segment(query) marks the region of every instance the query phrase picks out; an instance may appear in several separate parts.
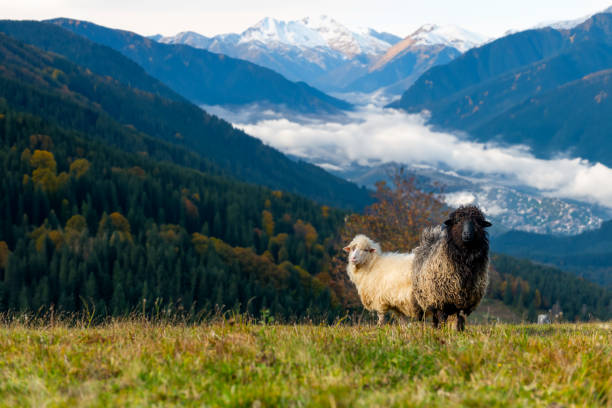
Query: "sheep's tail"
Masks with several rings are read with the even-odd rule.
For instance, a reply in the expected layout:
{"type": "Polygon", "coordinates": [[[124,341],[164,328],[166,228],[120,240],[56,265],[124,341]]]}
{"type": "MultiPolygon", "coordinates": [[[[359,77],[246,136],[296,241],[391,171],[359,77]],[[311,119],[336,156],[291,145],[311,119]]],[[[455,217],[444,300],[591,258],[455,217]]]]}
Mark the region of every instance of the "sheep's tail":
{"type": "Polygon", "coordinates": [[[446,233],[444,229],[440,225],[435,227],[429,227],[424,229],[421,235],[419,245],[412,251],[415,255],[415,264],[414,272],[420,271],[421,267],[424,262],[429,256],[436,244],[438,242],[444,237],[446,233]]]}
{"type": "Polygon", "coordinates": [[[434,243],[440,240],[445,234],[445,230],[440,226],[434,227],[429,227],[424,230],[421,235],[420,245],[423,246],[432,247],[434,243]]]}

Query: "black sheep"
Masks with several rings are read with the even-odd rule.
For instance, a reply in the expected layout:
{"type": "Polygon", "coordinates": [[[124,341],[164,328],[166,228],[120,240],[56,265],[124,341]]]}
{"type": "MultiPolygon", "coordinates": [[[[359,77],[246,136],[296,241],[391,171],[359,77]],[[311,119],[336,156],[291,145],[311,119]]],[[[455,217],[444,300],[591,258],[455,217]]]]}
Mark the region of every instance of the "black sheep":
{"type": "Polygon", "coordinates": [[[415,299],[424,311],[432,314],[434,327],[438,327],[440,322],[446,322],[448,315],[457,315],[457,330],[462,331],[465,327],[465,318],[477,307],[485,293],[488,284],[489,246],[488,235],[485,228],[492,226],[485,218],[484,214],[475,206],[462,206],[450,214],[449,219],[444,222],[444,226],[430,227],[424,230],[421,237],[420,245],[414,249],[415,257],[413,272],[413,285],[415,299]]]}

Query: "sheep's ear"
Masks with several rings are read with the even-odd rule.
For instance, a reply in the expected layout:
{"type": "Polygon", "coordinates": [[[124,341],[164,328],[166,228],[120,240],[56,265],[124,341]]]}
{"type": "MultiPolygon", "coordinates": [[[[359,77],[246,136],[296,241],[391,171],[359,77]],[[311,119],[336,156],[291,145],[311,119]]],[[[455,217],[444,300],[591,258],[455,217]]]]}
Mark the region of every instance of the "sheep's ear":
{"type": "Polygon", "coordinates": [[[492,225],[491,223],[485,220],[485,221],[482,222],[482,227],[484,228],[491,227],[492,225]]]}
{"type": "Polygon", "coordinates": [[[370,248],[369,247],[368,252],[372,253],[376,252],[376,249],[374,248],[370,248]]]}
{"type": "Polygon", "coordinates": [[[350,251],[350,246],[347,246],[343,248],[343,251],[347,253],[351,252],[350,251]]]}
{"type": "Polygon", "coordinates": [[[448,226],[448,227],[452,226],[453,222],[452,219],[446,219],[448,220],[444,221],[444,225],[448,226]]]}

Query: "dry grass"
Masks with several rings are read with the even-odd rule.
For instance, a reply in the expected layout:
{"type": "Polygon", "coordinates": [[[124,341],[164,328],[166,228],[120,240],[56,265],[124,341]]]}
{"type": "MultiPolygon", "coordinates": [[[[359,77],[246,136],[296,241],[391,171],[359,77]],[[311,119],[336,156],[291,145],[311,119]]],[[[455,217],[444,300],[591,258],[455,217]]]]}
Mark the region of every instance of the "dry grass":
{"type": "Polygon", "coordinates": [[[437,331],[420,325],[375,327],[369,326],[265,325],[237,321],[192,326],[181,324],[153,324],[142,320],[114,321],[91,328],[58,324],[42,326],[11,322],[0,325],[0,406],[7,406],[310,406],[355,407],[418,406],[468,406],[472,407],[513,406],[612,406],[612,324],[597,324],[536,326],[526,325],[470,326],[464,334],[445,328],[437,331]]]}

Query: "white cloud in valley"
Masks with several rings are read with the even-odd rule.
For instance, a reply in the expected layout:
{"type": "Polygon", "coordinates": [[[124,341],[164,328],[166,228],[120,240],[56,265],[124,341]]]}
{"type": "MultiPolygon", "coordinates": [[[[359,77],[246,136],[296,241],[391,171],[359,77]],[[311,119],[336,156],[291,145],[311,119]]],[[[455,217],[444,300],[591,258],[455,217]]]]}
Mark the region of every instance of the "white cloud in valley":
{"type": "Polygon", "coordinates": [[[240,117],[226,117],[248,133],[288,154],[308,159],[324,166],[340,166],[355,162],[362,164],[393,162],[408,164],[418,163],[449,168],[460,172],[502,178],[510,183],[535,188],[548,195],[582,200],[612,207],[612,169],[598,163],[592,163],[579,158],[560,158],[548,160],[535,158],[525,146],[504,147],[497,145],[472,142],[453,134],[436,131],[427,125],[424,116],[407,114],[400,111],[370,106],[349,114],[351,120],[342,122],[299,120],[274,117],[254,123],[240,123],[240,117]]]}

